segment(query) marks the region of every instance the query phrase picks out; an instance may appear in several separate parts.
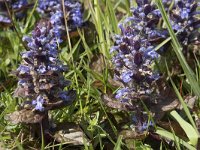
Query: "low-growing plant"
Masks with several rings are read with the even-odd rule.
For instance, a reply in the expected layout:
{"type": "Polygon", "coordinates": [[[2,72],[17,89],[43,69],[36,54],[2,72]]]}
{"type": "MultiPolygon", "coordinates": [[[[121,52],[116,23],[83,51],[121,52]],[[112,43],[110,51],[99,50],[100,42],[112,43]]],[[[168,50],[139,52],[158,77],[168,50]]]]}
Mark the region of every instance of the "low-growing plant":
{"type": "Polygon", "coordinates": [[[126,0],[122,1],[114,0],[37,0],[33,1],[27,0],[0,0],[0,103],[0,146],[10,149],[28,149],[32,148],[49,149],[178,149],[198,149],[199,125],[199,89],[199,28],[200,24],[199,13],[199,2],[195,0],[126,0]]]}

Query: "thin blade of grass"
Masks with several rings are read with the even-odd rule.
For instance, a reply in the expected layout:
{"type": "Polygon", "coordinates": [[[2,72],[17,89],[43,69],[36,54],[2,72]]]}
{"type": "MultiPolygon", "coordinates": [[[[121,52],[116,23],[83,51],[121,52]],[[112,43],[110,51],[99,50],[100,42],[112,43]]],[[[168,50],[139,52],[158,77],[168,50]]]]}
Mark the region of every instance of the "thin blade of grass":
{"type": "Polygon", "coordinates": [[[25,27],[23,31],[24,34],[27,32],[28,28],[29,25],[34,12],[36,9],[38,2],[38,0],[36,0],[33,8],[29,16],[28,17],[27,21],[26,22],[25,27]]]}
{"type": "Polygon", "coordinates": [[[122,140],[122,136],[119,136],[117,140],[116,145],[115,144],[114,150],[121,150],[122,140]]]}
{"type": "Polygon", "coordinates": [[[109,0],[106,1],[107,5],[109,14],[109,18],[111,19],[111,23],[114,31],[117,35],[120,31],[118,27],[118,22],[113,8],[114,8],[112,5],[111,1],[109,0]]]}

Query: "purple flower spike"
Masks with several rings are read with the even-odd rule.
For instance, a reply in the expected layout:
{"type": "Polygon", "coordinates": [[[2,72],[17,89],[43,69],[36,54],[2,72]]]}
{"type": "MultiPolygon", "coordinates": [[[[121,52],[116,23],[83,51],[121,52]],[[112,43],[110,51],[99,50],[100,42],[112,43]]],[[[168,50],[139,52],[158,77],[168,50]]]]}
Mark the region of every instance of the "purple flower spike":
{"type": "MultiPolygon", "coordinates": [[[[137,97],[137,93],[148,90],[149,91],[154,92],[156,91],[150,90],[151,84],[152,82],[158,80],[154,78],[154,71],[150,67],[153,63],[154,60],[159,58],[159,54],[155,50],[155,42],[151,42],[151,40],[162,38],[166,38],[167,36],[161,32],[156,28],[158,23],[159,23],[160,15],[158,15],[156,6],[152,4],[147,0],[143,0],[141,1],[137,1],[138,6],[136,8],[132,8],[132,16],[127,18],[124,22],[122,22],[119,26],[122,32],[121,35],[117,35],[114,47],[111,48],[111,51],[114,55],[112,60],[115,67],[115,77],[118,81],[123,82],[124,86],[122,89],[119,89],[116,94],[116,99],[120,100],[121,102],[129,100],[131,101],[135,99],[134,97],[137,97]]],[[[153,93],[149,93],[150,96],[153,93]]]]}
{"type": "MultiPolygon", "coordinates": [[[[52,106],[53,103],[59,101],[68,101],[72,102],[75,98],[76,94],[75,91],[71,92],[72,91],[62,91],[65,87],[70,85],[68,81],[64,77],[62,72],[67,71],[67,67],[60,62],[58,58],[58,47],[56,37],[53,26],[49,20],[41,20],[37,25],[33,31],[31,37],[24,37],[23,39],[27,44],[29,51],[23,52],[22,55],[22,59],[23,59],[22,63],[17,70],[17,75],[19,79],[18,85],[23,89],[21,90],[27,91],[22,96],[23,98],[32,99],[32,105],[35,109],[33,110],[41,111],[45,111],[45,107],[48,107],[48,103],[51,103],[51,109],[54,109],[52,106]]],[[[68,103],[64,103],[63,106],[70,104],[68,103]]],[[[58,106],[56,104],[55,110],[58,106]]]]}
{"type": "Polygon", "coordinates": [[[185,45],[185,46],[189,44],[189,40],[192,33],[197,32],[198,34],[198,29],[200,26],[200,21],[198,17],[198,16],[200,12],[197,8],[198,6],[198,2],[194,0],[189,0],[191,1],[185,0],[176,0],[175,3],[175,4],[170,14],[170,19],[172,26],[176,33],[177,31],[179,32],[178,37],[180,42],[185,45]]]}
{"type": "MultiPolygon", "coordinates": [[[[165,58],[170,60],[166,62],[172,61],[169,57],[172,55],[165,55],[165,50],[169,50],[168,42],[157,51],[155,50],[159,44],[169,37],[168,29],[163,28],[161,12],[151,0],[136,0],[137,6],[132,8],[131,7],[132,16],[126,18],[118,25],[121,31],[121,35],[116,35],[114,41],[115,45],[110,49],[110,53],[113,54],[112,61],[114,65],[114,79],[122,83],[122,86],[116,91],[115,97],[117,100],[130,106],[135,108],[135,114],[139,116],[144,113],[144,109],[140,102],[143,101],[150,109],[150,104],[154,104],[158,103],[162,96],[162,91],[158,82],[164,82],[160,80],[160,74],[155,64],[159,65],[163,63],[162,54],[165,58]]],[[[198,8],[199,4],[197,1],[193,0],[163,0],[164,8],[169,15],[169,19],[173,29],[176,34],[179,41],[182,45],[185,56],[190,56],[186,59],[194,59],[194,44],[199,46],[199,42],[200,32],[199,34],[200,21],[199,16],[200,12],[198,8]]],[[[137,119],[140,132],[141,131],[147,130],[148,124],[145,119],[139,118],[137,119]]],[[[191,60],[187,61],[191,63],[191,60]]],[[[151,121],[149,125],[152,125],[151,121]]],[[[173,67],[173,62],[172,63],[172,69],[173,67]]]]}
{"type": "MultiPolygon", "coordinates": [[[[64,15],[62,9],[62,1],[58,0],[39,0],[38,3],[37,11],[41,14],[42,17],[49,17],[50,19],[51,25],[52,23],[54,33],[57,38],[57,42],[60,43],[62,42],[62,37],[64,32],[65,34],[65,30],[64,15]]],[[[67,21],[70,32],[78,27],[80,27],[84,24],[83,23],[82,7],[81,4],[79,2],[72,0],[66,0],[64,3],[67,16],[68,14],[67,21]]]]}

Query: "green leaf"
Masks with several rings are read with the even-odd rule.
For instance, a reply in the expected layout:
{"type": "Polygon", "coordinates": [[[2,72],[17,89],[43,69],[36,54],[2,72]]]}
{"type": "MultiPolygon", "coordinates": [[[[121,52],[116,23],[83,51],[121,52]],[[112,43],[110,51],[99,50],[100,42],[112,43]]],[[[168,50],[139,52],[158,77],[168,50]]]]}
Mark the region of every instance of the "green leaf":
{"type": "Polygon", "coordinates": [[[179,124],[183,130],[184,130],[186,134],[189,139],[190,143],[195,146],[197,145],[198,139],[198,134],[192,126],[193,125],[191,125],[182,118],[176,111],[172,111],[170,114],[179,124]]]}
{"type": "Polygon", "coordinates": [[[196,150],[196,148],[192,146],[188,143],[176,136],[170,132],[168,132],[168,131],[158,127],[156,133],[160,135],[161,136],[174,141],[176,140],[177,141],[188,149],[191,150],[196,150]]]}

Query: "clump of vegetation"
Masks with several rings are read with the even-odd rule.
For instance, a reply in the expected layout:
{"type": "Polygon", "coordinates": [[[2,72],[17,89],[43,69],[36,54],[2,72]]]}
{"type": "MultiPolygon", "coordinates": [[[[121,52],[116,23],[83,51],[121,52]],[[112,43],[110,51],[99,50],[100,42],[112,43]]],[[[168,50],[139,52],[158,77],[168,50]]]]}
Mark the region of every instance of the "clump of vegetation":
{"type": "Polygon", "coordinates": [[[186,149],[199,149],[198,139],[199,135],[199,98],[200,94],[199,73],[199,27],[200,23],[199,14],[199,2],[192,0],[154,0],[137,0],[127,1],[108,0],[104,1],[92,0],[85,1],[61,0],[37,0],[33,1],[25,0],[16,1],[11,0],[0,2],[0,39],[0,90],[0,117],[0,145],[5,148],[11,148],[28,149],[32,148],[49,149],[53,148],[70,149],[186,149]]]}
{"type": "MultiPolygon", "coordinates": [[[[167,29],[163,23],[162,16],[160,11],[155,4],[147,0],[143,0],[141,1],[136,1],[137,7],[133,7],[131,10],[132,16],[125,18],[123,22],[119,24],[121,30],[121,34],[115,36],[115,46],[111,47],[111,52],[114,53],[112,61],[115,67],[114,72],[114,79],[122,83],[124,85],[115,93],[115,98],[121,102],[130,105],[130,109],[134,109],[134,117],[138,118],[134,122],[137,128],[141,130],[142,123],[147,124],[148,120],[141,116],[145,112],[144,103],[148,109],[155,109],[156,106],[152,107],[152,105],[158,105],[162,104],[165,98],[165,103],[164,107],[170,104],[170,102],[176,98],[175,96],[168,100],[168,104],[165,96],[165,92],[161,86],[161,85],[165,85],[167,89],[171,87],[166,86],[167,80],[166,70],[158,70],[164,67],[158,64],[166,61],[171,62],[170,66],[173,68],[175,66],[182,67],[176,64],[177,60],[175,57],[173,62],[170,61],[174,58],[167,56],[171,53],[173,53],[169,44],[165,44],[158,50],[156,50],[157,46],[170,36],[167,29]]],[[[200,40],[196,37],[199,36],[198,27],[200,24],[197,14],[198,14],[197,8],[198,4],[194,1],[176,1],[173,3],[163,1],[164,10],[168,10],[169,15],[169,19],[172,25],[172,29],[176,32],[180,43],[183,47],[183,53],[187,55],[194,52],[188,49],[189,44],[195,45],[200,40]],[[190,37],[194,36],[195,31],[195,37],[192,41],[190,37]],[[171,4],[171,8],[169,8],[169,4],[171,4]]],[[[195,57],[189,56],[188,61],[195,57]]],[[[171,90],[170,95],[175,95],[171,90]]],[[[176,71],[180,71],[177,67],[176,71]]]]}

